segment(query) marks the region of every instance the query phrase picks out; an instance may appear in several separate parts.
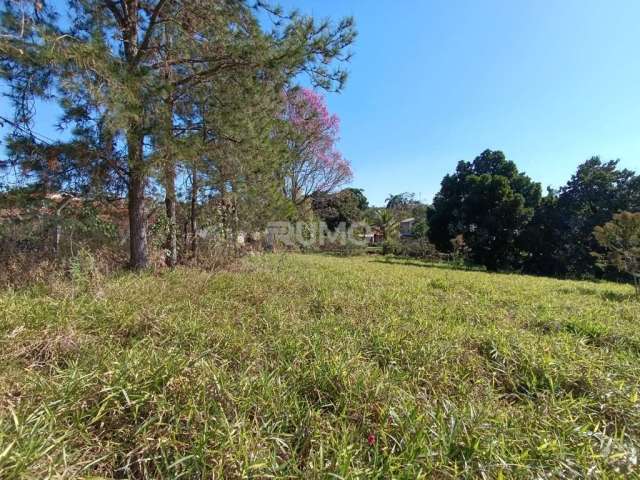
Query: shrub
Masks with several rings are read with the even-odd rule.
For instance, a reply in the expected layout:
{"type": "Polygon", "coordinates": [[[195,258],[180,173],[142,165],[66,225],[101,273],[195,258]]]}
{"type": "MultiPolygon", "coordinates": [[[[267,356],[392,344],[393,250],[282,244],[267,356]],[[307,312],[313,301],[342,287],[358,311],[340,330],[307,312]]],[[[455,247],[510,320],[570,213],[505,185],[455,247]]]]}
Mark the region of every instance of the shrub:
{"type": "Polygon", "coordinates": [[[10,286],[17,287],[35,283],[43,283],[72,271],[73,264],[81,252],[88,253],[95,258],[100,258],[99,268],[106,268],[109,272],[116,265],[123,265],[126,254],[116,224],[95,206],[72,198],[64,208],[60,201],[37,197],[18,202],[3,199],[0,209],[0,286],[10,286]]]}
{"type": "Polygon", "coordinates": [[[623,212],[615,215],[611,221],[602,226],[595,227],[594,235],[599,244],[606,250],[606,254],[602,255],[597,253],[593,254],[607,265],[613,266],[622,272],[629,274],[632,277],[637,295],[640,295],[640,213],[623,212]]]}
{"type": "Polygon", "coordinates": [[[382,254],[385,255],[389,255],[394,254],[397,250],[398,246],[398,242],[397,242],[393,240],[385,240],[382,245],[382,254]]]}
{"type": "Polygon", "coordinates": [[[434,245],[424,238],[418,238],[416,239],[409,239],[401,241],[388,241],[383,244],[383,254],[432,261],[439,261],[444,260],[447,256],[437,251],[434,245]]]}
{"type": "Polygon", "coordinates": [[[318,249],[322,252],[331,253],[340,256],[346,256],[344,257],[364,255],[367,251],[367,247],[363,245],[356,243],[347,241],[346,243],[326,243],[318,249]]]}

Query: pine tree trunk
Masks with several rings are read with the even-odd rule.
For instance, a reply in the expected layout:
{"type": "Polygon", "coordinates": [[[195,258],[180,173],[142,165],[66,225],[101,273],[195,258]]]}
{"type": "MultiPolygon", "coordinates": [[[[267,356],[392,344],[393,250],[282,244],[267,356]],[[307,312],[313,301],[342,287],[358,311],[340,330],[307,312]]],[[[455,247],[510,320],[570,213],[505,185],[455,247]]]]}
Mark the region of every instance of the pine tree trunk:
{"type": "MultiPolygon", "coordinates": [[[[233,241],[234,249],[237,253],[240,248],[239,240],[240,234],[240,224],[238,212],[237,207],[237,201],[238,195],[234,184],[232,184],[232,193],[231,204],[233,219],[233,241]]],[[[245,240],[243,237],[243,242],[245,240]]]]}
{"type": "Polygon", "coordinates": [[[166,213],[168,221],[168,232],[165,246],[167,250],[166,265],[171,268],[177,266],[177,224],[176,211],[175,166],[172,162],[169,162],[165,170],[165,188],[166,192],[165,197],[165,201],[166,213]]]}
{"type": "Polygon", "coordinates": [[[192,258],[196,258],[197,254],[198,247],[197,236],[197,200],[199,185],[198,187],[197,169],[193,166],[192,173],[191,204],[190,219],[191,250],[192,258]]]}
{"type": "Polygon", "coordinates": [[[56,258],[59,254],[60,246],[61,232],[62,228],[60,224],[58,223],[60,222],[59,218],[56,218],[56,225],[54,226],[53,239],[53,251],[56,258]]]}
{"type": "MultiPolygon", "coordinates": [[[[177,229],[176,206],[176,189],[175,185],[176,177],[176,164],[169,154],[165,160],[164,174],[165,180],[165,201],[166,213],[168,221],[168,231],[165,245],[166,253],[165,263],[170,268],[176,267],[177,261],[177,229]]],[[[174,109],[174,92],[171,92],[167,100],[167,130],[165,134],[169,139],[173,139],[174,109]]],[[[163,27],[162,34],[162,43],[172,46],[173,42],[173,38],[167,34],[167,29],[163,27]]],[[[171,69],[165,64],[164,75],[166,84],[171,84],[171,69]]]]}
{"type": "Polygon", "coordinates": [[[142,139],[134,133],[129,133],[128,144],[129,177],[128,190],[128,199],[130,242],[130,267],[135,270],[141,270],[148,266],[146,221],[145,196],[145,188],[146,180],[142,161],[142,139]]]}

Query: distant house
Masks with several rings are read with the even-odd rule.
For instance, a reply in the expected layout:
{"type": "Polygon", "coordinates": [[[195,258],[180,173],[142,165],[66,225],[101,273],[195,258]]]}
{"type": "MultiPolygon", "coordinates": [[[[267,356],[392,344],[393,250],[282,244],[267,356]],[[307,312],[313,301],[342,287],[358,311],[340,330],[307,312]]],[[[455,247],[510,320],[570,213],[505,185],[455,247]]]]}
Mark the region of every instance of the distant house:
{"type": "Polygon", "coordinates": [[[413,229],[416,223],[415,218],[408,218],[400,221],[399,228],[400,238],[409,238],[413,237],[413,229]]]}
{"type": "Polygon", "coordinates": [[[377,227],[372,227],[369,232],[364,235],[364,239],[365,239],[368,245],[374,246],[382,244],[384,240],[384,236],[382,230],[377,227]]]}

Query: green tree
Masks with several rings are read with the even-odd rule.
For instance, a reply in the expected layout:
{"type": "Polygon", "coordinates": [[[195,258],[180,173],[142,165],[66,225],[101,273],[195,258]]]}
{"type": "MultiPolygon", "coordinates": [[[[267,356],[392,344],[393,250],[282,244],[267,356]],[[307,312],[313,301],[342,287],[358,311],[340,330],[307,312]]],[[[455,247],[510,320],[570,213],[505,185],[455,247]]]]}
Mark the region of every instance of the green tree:
{"type": "Polygon", "coordinates": [[[623,212],[613,216],[612,220],[601,226],[597,226],[594,230],[594,236],[599,245],[605,250],[605,254],[595,253],[595,257],[616,268],[620,271],[629,274],[633,278],[636,294],[640,296],[640,213],[623,212]]]}
{"type": "Polygon", "coordinates": [[[415,194],[407,192],[405,192],[398,194],[391,194],[387,197],[385,201],[387,209],[394,210],[403,210],[408,208],[412,205],[416,203],[415,194]]]}
{"type": "Polygon", "coordinates": [[[512,269],[520,266],[522,253],[518,243],[522,233],[532,217],[541,197],[541,187],[524,174],[519,172],[514,162],[507,160],[502,152],[486,150],[472,162],[460,162],[454,174],[445,177],[429,211],[429,235],[432,242],[442,251],[451,251],[451,239],[462,234],[470,251],[471,259],[493,271],[500,269],[512,269]]]}
{"type": "Polygon", "coordinates": [[[601,275],[601,271],[592,253],[601,249],[593,235],[594,228],[610,220],[614,214],[623,211],[637,211],[640,207],[640,178],[630,170],[618,168],[618,161],[603,162],[599,157],[592,157],[580,166],[567,184],[555,192],[551,192],[541,204],[528,230],[524,248],[530,253],[525,266],[526,271],[533,273],[558,276],[580,277],[601,275]]]}
{"type": "Polygon", "coordinates": [[[352,188],[348,188],[344,190],[350,192],[355,198],[357,203],[357,207],[361,212],[365,212],[369,207],[369,202],[364,193],[364,189],[352,188]]]}
{"type": "Polygon", "coordinates": [[[348,188],[334,194],[319,192],[312,195],[312,207],[317,216],[325,222],[330,230],[334,231],[343,222],[347,227],[361,220],[368,204],[368,202],[359,189],[348,188]]]}
{"type": "Polygon", "coordinates": [[[378,210],[375,215],[373,225],[379,228],[383,235],[385,242],[391,242],[395,240],[398,232],[399,224],[391,210],[384,208],[378,210]]]}
{"type": "Polygon", "coordinates": [[[414,218],[414,226],[411,232],[415,238],[422,239],[427,239],[429,229],[427,216],[428,206],[416,199],[415,193],[404,192],[400,194],[392,194],[387,197],[386,201],[386,208],[392,212],[399,222],[407,218],[414,218]]]}
{"type": "Polygon", "coordinates": [[[540,205],[536,209],[533,217],[520,239],[520,246],[526,253],[526,258],[523,267],[524,271],[528,273],[562,277],[566,275],[565,263],[560,260],[567,254],[566,247],[561,240],[563,229],[564,219],[562,213],[558,207],[558,193],[550,188],[547,193],[542,199],[540,205]]]}
{"type": "Polygon", "coordinates": [[[428,239],[429,230],[429,226],[428,221],[426,217],[426,212],[425,215],[417,218],[412,230],[413,236],[418,239],[428,239]]]}

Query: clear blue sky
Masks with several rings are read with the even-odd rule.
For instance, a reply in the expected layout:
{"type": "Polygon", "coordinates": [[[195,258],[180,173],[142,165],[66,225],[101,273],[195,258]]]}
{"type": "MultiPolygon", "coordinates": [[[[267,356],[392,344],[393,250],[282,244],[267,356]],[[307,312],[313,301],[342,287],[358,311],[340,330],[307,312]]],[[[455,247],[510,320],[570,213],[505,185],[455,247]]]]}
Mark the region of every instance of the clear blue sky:
{"type": "MultiPolygon", "coordinates": [[[[342,94],[328,96],[330,108],[342,118],[342,151],[352,163],[355,174],[353,185],[364,189],[372,204],[381,205],[388,193],[414,192],[429,202],[446,173],[453,171],[458,160],[470,160],[486,148],[503,150],[520,168],[545,185],[559,186],[565,183],[581,162],[596,153],[606,159],[620,158],[623,166],[640,171],[640,0],[283,0],[284,7],[298,6],[301,10],[322,17],[355,16],[359,33],[346,90],[342,94]]],[[[39,119],[38,131],[55,137],[50,115],[39,119]]]]}

